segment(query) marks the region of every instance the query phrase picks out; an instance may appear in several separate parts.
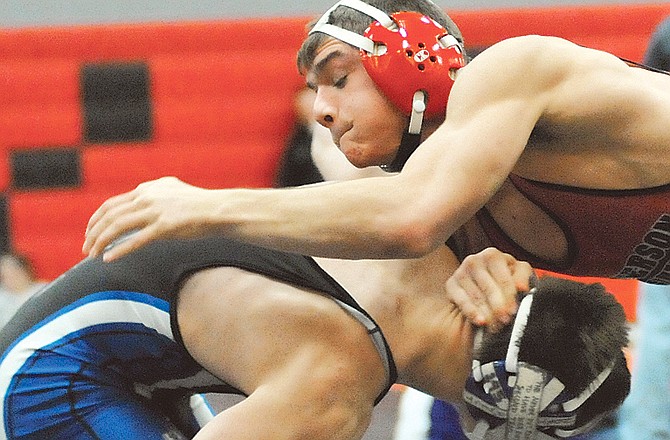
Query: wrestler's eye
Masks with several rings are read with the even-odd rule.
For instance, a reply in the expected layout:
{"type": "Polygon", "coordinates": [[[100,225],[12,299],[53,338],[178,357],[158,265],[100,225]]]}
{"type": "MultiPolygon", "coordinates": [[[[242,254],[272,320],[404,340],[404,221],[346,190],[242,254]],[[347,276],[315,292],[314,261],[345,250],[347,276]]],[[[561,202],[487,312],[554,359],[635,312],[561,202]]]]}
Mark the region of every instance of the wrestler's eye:
{"type": "Polygon", "coordinates": [[[342,77],[335,82],[334,85],[336,88],[340,89],[344,88],[347,82],[347,77],[346,75],[342,77]]]}

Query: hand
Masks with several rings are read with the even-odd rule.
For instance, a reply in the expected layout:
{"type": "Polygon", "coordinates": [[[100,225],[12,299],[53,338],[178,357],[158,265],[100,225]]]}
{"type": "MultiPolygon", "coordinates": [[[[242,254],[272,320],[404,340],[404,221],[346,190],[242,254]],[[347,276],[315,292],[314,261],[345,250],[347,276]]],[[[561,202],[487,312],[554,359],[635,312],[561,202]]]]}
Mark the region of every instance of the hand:
{"type": "Polygon", "coordinates": [[[502,326],[509,323],[517,310],[517,293],[530,291],[531,278],[535,277],[533,270],[528,263],[519,261],[510,255],[493,248],[488,248],[478,253],[466,257],[458,268],[446,282],[447,294],[449,298],[473,324],[488,327],[489,331],[495,332],[502,326]]]}
{"type": "Polygon", "coordinates": [[[94,257],[104,252],[103,258],[106,262],[120,257],[160,237],[192,237],[204,233],[207,223],[210,191],[189,185],[173,177],[166,177],[157,180],[143,183],[131,191],[111,198],[104,202],[90,218],[86,231],[86,237],[82,251],[94,257]],[[112,249],[105,249],[117,239],[133,231],[134,233],[118,243],[112,249]]]}

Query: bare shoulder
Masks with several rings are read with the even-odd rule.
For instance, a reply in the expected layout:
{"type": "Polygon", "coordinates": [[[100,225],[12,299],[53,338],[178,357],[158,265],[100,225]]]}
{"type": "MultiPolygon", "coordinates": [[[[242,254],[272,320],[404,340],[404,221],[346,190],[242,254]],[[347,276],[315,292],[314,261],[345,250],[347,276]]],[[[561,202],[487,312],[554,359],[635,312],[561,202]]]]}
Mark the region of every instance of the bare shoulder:
{"type": "Polygon", "coordinates": [[[485,50],[463,69],[454,86],[454,102],[458,102],[467,112],[472,113],[485,106],[512,100],[521,104],[540,119],[579,113],[580,108],[587,107],[591,110],[615,107],[630,101],[633,95],[642,93],[644,88],[649,91],[653,78],[640,78],[646,76],[660,75],[632,68],[613,54],[578,45],[562,38],[531,35],[512,38],[502,41],[485,50]],[[594,96],[600,97],[594,101],[594,96]]]}
{"type": "Polygon", "coordinates": [[[626,64],[611,54],[581,46],[561,38],[548,36],[529,35],[506,39],[488,48],[475,58],[463,71],[463,82],[474,80],[508,92],[526,93],[532,89],[536,91],[555,87],[577,74],[582,74],[586,71],[617,69],[626,69],[626,64]]]}
{"type": "Polygon", "coordinates": [[[380,360],[364,326],[359,323],[331,298],[318,292],[233,267],[216,267],[196,272],[186,280],[180,291],[177,309],[177,319],[182,338],[191,355],[216,376],[246,391],[253,390],[269,376],[299,361],[305,369],[333,361],[334,356],[342,370],[353,371],[355,365],[362,366],[365,359],[367,368],[379,368],[380,360]]]}
{"type": "Polygon", "coordinates": [[[523,68],[530,66],[540,67],[545,64],[554,67],[558,65],[565,65],[569,67],[579,65],[583,62],[587,64],[594,59],[600,62],[613,62],[619,65],[625,65],[617,57],[605,52],[580,45],[559,37],[535,35],[526,35],[502,40],[482,52],[475,60],[487,60],[512,66],[517,65],[523,68]]]}
{"type": "Polygon", "coordinates": [[[545,102],[542,98],[544,92],[550,90],[562,81],[565,76],[567,64],[555,58],[552,54],[559,54],[562,58],[567,51],[574,50],[573,43],[557,38],[532,35],[507,39],[495,44],[478,55],[465,67],[459,71],[448,103],[452,112],[464,115],[470,115],[488,107],[510,100],[522,102],[529,106],[536,107],[534,114],[541,113],[545,102]]]}

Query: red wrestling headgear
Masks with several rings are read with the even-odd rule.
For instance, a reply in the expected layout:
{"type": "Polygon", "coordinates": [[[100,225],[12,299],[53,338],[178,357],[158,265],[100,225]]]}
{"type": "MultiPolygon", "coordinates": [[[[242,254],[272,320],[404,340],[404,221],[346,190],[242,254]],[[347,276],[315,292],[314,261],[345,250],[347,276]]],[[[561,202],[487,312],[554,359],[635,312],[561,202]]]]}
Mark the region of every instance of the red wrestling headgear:
{"type": "MultiPolygon", "coordinates": [[[[364,67],[372,79],[389,100],[409,116],[422,118],[424,114],[430,117],[445,113],[449,93],[454,81],[453,71],[465,65],[463,50],[459,42],[441,25],[429,17],[417,12],[397,12],[390,15],[360,0],[342,0],[329,9],[316,24],[310,33],[321,32],[359,48],[364,67]],[[359,11],[375,19],[368,29],[361,35],[327,23],[331,14],[338,6],[345,6],[359,11]]],[[[419,130],[413,130],[410,123],[410,133],[419,133],[421,121],[418,121],[419,130]]]]}

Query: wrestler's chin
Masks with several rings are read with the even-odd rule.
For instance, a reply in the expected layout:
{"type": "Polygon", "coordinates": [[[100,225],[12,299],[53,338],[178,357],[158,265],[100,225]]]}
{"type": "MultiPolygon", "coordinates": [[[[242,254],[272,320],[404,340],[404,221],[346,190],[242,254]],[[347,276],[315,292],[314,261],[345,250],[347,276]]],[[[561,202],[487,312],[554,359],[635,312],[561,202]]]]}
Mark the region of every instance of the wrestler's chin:
{"type": "Polygon", "coordinates": [[[392,161],[393,156],[379,154],[382,147],[365,143],[347,142],[342,142],[340,145],[340,149],[350,163],[358,168],[364,168],[372,166],[380,166],[392,161]]]}
{"type": "Polygon", "coordinates": [[[353,146],[341,147],[340,148],[342,152],[351,164],[358,168],[362,168],[375,164],[369,163],[369,162],[364,153],[359,146],[353,146]]]}

